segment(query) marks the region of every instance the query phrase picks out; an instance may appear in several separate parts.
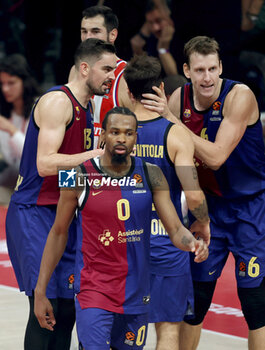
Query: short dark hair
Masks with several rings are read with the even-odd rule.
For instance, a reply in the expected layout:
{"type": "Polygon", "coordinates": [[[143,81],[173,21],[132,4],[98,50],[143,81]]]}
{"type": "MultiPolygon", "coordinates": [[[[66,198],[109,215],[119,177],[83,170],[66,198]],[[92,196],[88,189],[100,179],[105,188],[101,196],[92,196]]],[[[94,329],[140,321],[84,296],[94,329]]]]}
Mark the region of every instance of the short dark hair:
{"type": "Polygon", "coordinates": [[[110,33],[110,31],[114,29],[118,29],[119,24],[118,17],[113,13],[112,9],[106,6],[102,6],[96,5],[97,6],[92,6],[87,8],[83,10],[82,15],[82,19],[87,18],[92,18],[98,15],[101,15],[104,19],[104,23],[108,33],[110,33]]]}
{"type": "Polygon", "coordinates": [[[136,100],[142,99],[142,93],[155,93],[152,87],[155,86],[159,86],[162,80],[161,73],[161,65],[158,59],[151,56],[144,55],[138,56],[134,56],[128,63],[124,71],[124,77],[130,91],[133,95],[136,100]]]}
{"type": "Polygon", "coordinates": [[[126,115],[134,117],[134,118],[136,122],[136,131],[138,127],[138,121],[136,116],[134,112],[132,112],[129,108],[125,107],[122,107],[118,106],[113,108],[107,112],[102,123],[102,129],[105,130],[106,130],[107,126],[107,123],[110,115],[115,114],[119,114],[126,115]]]}
{"type": "Polygon", "coordinates": [[[189,40],[184,46],[184,57],[185,61],[189,66],[190,62],[190,58],[191,54],[196,52],[203,55],[216,54],[217,54],[219,61],[220,59],[220,50],[219,45],[215,39],[205,36],[196,36],[189,40]]]}
{"type": "Polygon", "coordinates": [[[76,50],[74,60],[76,65],[82,61],[85,61],[92,65],[95,62],[100,59],[103,54],[106,53],[116,54],[116,50],[114,46],[114,45],[111,44],[102,40],[94,38],[90,38],[81,42],[76,50]]]}

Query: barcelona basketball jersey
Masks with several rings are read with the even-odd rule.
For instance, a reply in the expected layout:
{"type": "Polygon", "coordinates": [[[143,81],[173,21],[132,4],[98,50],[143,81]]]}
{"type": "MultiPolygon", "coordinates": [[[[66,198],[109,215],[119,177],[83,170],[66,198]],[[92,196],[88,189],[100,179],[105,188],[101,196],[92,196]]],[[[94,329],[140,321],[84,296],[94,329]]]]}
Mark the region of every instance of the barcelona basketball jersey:
{"type": "MultiPolygon", "coordinates": [[[[252,196],[265,190],[265,160],[264,147],[261,123],[259,119],[255,124],[248,126],[242,138],[239,143],[222,166],[216,171],[209,169],[208,166],[196,157],[196,163],[201,188],[208,194],[222,197],[232,199],[240,198],[244,196],[252,196]]],[[[223,119],[223,114],[222,114],[225,98],[237,82],[229,80],[223,79],[220,94],[214,103],[206,111],[197,111],[194,105],[192,85],[189,83],[184,86],[181,91],[181,113],[180,118],[185,125],[197,135],[214,143],[217,132],[223,119]]]]}
{"type": "MultiPolygon", "coordinates": [[[[12,196],[12,201],[18,203],[29,204],[46,205],[57,204],[59,196],[58,179],[58,175],[43,177],[39,176],[36,163],[37,159],[37,149],[39,129],[35,121],[34,116],[35,105],[32,111],[24,145],[20,167],[19,176],[14,194],[12,196]]],[[[87,109],[81,106],[67,86],[57,86],[47,91],[47,93],[54,91],[61,91],[67,95],[71,101],[73,106],[73,116],[71,122],[67,125],[63,141],[57,153],[70,154],[74,154],[93,149],[93,122],[90,101],[87,109]]]]}
{"type": "Polygon", "coordinates": [[[77,249],[75,283],[75,291],[82,309],[90,307],[95,308],[101,308],[113,312],[131,314],[147,313],[150,298],[149,269],[150,231],[152,200],[148,175],[145,163],[140,158],[132,157],[132,165],[127,175],[121,178],[111,178],[101,170],[98,158],[85,162],[81,167],[84,175],[81,179],[87,184],[80,200],[80,224],[77,230],[77,249]]]}
{"type": "MultiPolygon", "coordinates": [[[[169,157],[167,149],[167,139],[170,128],[175,125],[162,117],[159,117],[155,119],[144,121],[138,121],[138,132],[136,150],[136,156],[143,158],[147,162],[155,164],[159,166],[163,172],[169,184],[171,199],[181,220],[182,220],[181,203],[181,185],[175,171],[175,167],[169,157]]],[[[151,250],[150,254],[151,272],[168,276],[182,274],[188,264],[188,253],[177,249],[172,243],[153,206],[151,229],[151,250]]]]}

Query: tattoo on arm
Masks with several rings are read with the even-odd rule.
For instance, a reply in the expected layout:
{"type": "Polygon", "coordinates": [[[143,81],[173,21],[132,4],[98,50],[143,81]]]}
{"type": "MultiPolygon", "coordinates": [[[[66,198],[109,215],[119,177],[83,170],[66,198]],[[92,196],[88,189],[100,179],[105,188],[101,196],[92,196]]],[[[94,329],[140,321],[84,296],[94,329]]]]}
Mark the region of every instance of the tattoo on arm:
{"type": "Polygon", "coordinates": [[[190,242],[191,244],[191,239],[184,235],[183,235],[181,239],[181,243],[185,246],[189,246],[190,242]]]}
{"type": "Polygon", "coordinates": [[[192,170],[193,175],[193,179],[196,180],[198,179],[198,176],[197,171],[195,167],[193,167],[192,170]]]}
{"type": "Polygon", "coordinates": [[[152,164],[148,164],[148,172],[151,184],[153,188],[162,187],[164,183],[165,184],[163,180],[163,176],[162,172],[160,168],[152,164]]]}
{"type": "Polygon", "coordinates": [[[202,221],[208,218],[208,209],[206,200],[204,199],[202,203],[196,208],[192,210],[191,211],[191,212],[196,219],[200,221],[202,221]]]}

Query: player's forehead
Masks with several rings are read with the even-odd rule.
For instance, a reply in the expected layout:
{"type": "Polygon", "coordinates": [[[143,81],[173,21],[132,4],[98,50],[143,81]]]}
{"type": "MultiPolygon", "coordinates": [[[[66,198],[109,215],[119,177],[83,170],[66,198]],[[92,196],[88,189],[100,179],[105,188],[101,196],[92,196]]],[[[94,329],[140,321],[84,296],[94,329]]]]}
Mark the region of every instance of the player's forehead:
{"type": "Polygon", "coordinates": [[[136,121],[134,117],[130,115],[127,115],[115,113],[116,114],[113,114],[109,115],[107,125],[107,130],[115,129],[120,130],[135,130],[136,128],[136,121]]]}
{"type": "Polygon", "coordinates": [[[87,18],[83,18],[81,22],[81,29],[92,30],[90,29],[96,28],[107,31],[106,30],[104,18],[102,15],[96,15],[98,16],[87,18]]]}
{"type": "Polygon", "coordinates": [[[114,70],[117,66],[117,59],[115,54],[113,53],[108,52],[104,52],[96,62],[95,61],[94,67],[96,68],[98,68],[105,69],[103,68],[110,69],[114,70]]]}
{"type": "Polygon", "coordinates": [[[213,66],[218,66],[219,64],[219,58],[217,54],[218,53],[205,54],[207,55],[202,54],[198,52],[192,52],[189,58],[189,63],[190,67],[194,68],[203,67],[205,68],[213,66]]]}

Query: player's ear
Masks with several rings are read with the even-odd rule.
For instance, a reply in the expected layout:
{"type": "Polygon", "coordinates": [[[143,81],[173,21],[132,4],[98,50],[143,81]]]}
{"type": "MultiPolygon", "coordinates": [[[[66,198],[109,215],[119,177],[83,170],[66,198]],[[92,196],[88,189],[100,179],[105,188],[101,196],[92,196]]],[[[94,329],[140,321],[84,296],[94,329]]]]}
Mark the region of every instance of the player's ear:
{"type": "Polygon", "coordinates": [[[111,44],[115,44],[114,43],[118,35],[118,30],[114,28],[115,29],[112,29],[108,35],[109,39],[109,41],[111,44]]]}
{"type": "Polygon", "coordinates": [[[190,72],[189,67],[187,63],[184,63],[183,66],[183,70],[184,74],[187,79],[190,79],[190,72]]]}
{"type": "Polygon", "coordinates": [[[81,74],[87,76],[90,69],[90,67],[88,63],[86,62],[81,62],[80,65],[80,70],[81,74]]]}
{"type": "Polygon", "coordinates": [[[221,59],[219,63],[220,70],[219,77],[222,73],[223,71],[223,67],[221,59]]]}

